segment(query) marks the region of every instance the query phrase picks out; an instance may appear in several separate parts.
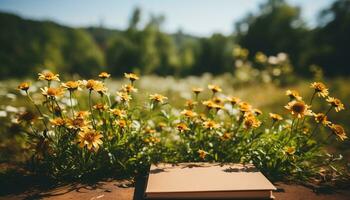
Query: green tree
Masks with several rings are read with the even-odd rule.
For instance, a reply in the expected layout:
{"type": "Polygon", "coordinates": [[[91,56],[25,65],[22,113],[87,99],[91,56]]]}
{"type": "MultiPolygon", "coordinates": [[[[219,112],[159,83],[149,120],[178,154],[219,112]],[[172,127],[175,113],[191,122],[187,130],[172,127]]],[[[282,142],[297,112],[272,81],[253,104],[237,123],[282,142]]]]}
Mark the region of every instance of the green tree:
{"type": "Polygon", "coordinates": [[[209,72],[214,74],[218,74],[226,72],[232,72],[233,67],[233,58],[232,54],[233,44],[233,37],[226,37],[220,34],[214,34],[209,38],[200,38],[200,52],[198,56],[198,61],[194,69],[194,74],[200,74],[205,72],[209,72]]]}
{"type": "Polygon", "coordinates": [[[304,50],[308,45],[307,41],[310,36],[300,15],[300,8],[289,5],[283,0],[269,0],[260,6],[260,12],[256,14],[250,14],[242,20],[236,24],[237,38],[238,43],[243,47],[247,48],[252,53],[249,55],[255,55],[256,52],[261,51],[269,55],[274,55],[280,52],[285,52],[289,54],[293,63],[299,67],[298,71],[303,71],[304,69],[300,67],[299,59],[304,50]]]}
{"type": "Polygon", "coordinates": [[[350,35],[350,1],[344,0],[337,0],[328,8],[322,11],[319,18],[320,19],[318,28],[314,30],[313,44],[309,52],[307,60],[307,64],[316,64],[322,66],[324,70],[326,75],[350,75],[350,61],[349,57],[350,35]]]}

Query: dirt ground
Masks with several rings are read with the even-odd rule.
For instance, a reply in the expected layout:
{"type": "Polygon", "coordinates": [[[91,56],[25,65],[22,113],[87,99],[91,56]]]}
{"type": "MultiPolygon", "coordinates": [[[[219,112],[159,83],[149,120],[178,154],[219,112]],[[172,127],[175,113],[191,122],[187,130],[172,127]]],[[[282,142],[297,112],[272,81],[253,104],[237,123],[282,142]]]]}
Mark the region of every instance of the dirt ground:
{"type": "MultiPolygon", "coordinates": [[[[95,184],[86,185],[78,184],[73,184],[61,186],[45,191],[31,191],[23,192],[20,194],[13,194],[5,196],[0,196],[0,200],[17,200],[24,199],[29,200],[34,199],[57,200],[97,200],[109,199],[114,200],[135,200],[142,199],[144,182],[140,181],[136,183],[136,187],[128,187],[128,182],[124,181],[109,180],[111,181],[102,181],[95,184]]],[[[279,189],[274,194],[277,200],[346,200],[350,200],[350,191],[346,190],[332,191],[328,193],[317,194],[309,188],[304,186],[292,184],[280,183],[275,183],[275,186],[279,189]]]]}

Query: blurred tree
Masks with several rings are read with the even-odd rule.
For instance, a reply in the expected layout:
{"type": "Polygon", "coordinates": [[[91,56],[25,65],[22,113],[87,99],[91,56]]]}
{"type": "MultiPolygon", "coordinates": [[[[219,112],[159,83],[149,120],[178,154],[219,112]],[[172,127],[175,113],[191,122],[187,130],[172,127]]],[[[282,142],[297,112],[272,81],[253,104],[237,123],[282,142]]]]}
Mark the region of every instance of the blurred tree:
{"type": "Polygon", "coordinates": [[[208,38],[200,38],[200,51],[197,64],[194,69],[194,74],[200,74],[205,72],[209,72],[214,74],[218,74],[226,72],[232,72],[233,66],[233,57],[232,53],[233,45],[233,41],[232,37],[226,37],[220,34],[215,34],[208,38]]]}
{"type": "Polygon", "coordinates": [[[116,76],[122,76],[123,72],[128,72],[132,71],[134,67],[139,66],[139,61],[138,48],[131,40],[124,36],[120,36],[110,40],[107,47],[106,55],[106,59],[108,67],[108,71],[115,75],[116,76]]]}
{"type": "Polygon", "coordinates": [[[44,69],[48,69],[62,73],[79,73],[82,75],[94,75],[104,63],[104,58],[102,53],[90,35],[86,31],[79,29],[73,29],[64,27],[51,22],[40,22],[28,20],[24,20],[19,17],[10,14],[0,13],[0,25],[5,31],[0,31],[0,78],[16,77],[31,76],[37,72],[44,69]]]}
{"type": "Polygon", "coordinates": [[[285,52],[289,54],[293,63],[300,67],[296,70],[301,71],[308,69],[306,68],[301,68],[299,61],[301,55],[308,44],[306,41],[310,37],[303,21],[300,16],[300,7],[294,7],[288,4],[283,0],[269,0],[260,6],[260,12],[256,14],[250,14],[242,20],[236,24],[237,38],[238,43],[243,47],[247,48],[251,53],[251,57],[259,51],[266,53],[268,55],[274,55],[280,52],[285,52]]]}
{"type": "Polygon", "coordinates": [[[326,75],[350,75],[350,60],[349,58],[350,54],[348,49],[350,45],[350,1],[346,0],[337,0],[328,8],[324,10],[320,13],[319,22],[319,27],[313,31],[313,42],[306,61],[308,65],[315,64],[320,65],[324,70],[326,75]]]}
{"type": "Polygon", "coordinates": [[[102,70],[102,66],[104,66],[104,55],[93,40],[91,36],[81,29],[74,29],[74,30],[67,32],[66,36],[67,42],[63,50],[64,54],[64,57],[66,61],[62,68],[64,67],[67,69],[62,69],[59,71],[65,71],[71,74],[78,73],[76,74],[87,76],[91,76],[91,75],[95,76],[102,70]]]}

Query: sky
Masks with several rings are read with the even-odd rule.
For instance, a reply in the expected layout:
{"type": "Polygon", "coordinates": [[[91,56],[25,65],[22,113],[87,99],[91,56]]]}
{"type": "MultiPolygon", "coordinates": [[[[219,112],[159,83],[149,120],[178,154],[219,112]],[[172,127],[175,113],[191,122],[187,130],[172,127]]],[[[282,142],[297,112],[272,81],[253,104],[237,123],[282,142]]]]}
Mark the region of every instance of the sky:
{"type": "MultiPolygon", "coordinates": [[[[165,21],[161,28],[168,33],[174,33],[181,29],[183,32],[199,36],[210,36],[211,34],[219,32],[227,35],[234,31],[234,23],[240,20],[249,12],[257,12],[259,5],[266,0],[73,0],[0,0],[0,11],[14,13],[19,15],[25,18],[41,20],[50,20],[65,25],[76,27],[97,26],[102,25],[107,28],[118,29],[126,29],[131,15],[135,7],[142,8],[142,18],[141,25],[146,23],[149,16],[152,14],[165,16],[165,21]]],[[[302,7],[302,15],[310,27],[316,26],[318,12],[330,5],[335,0],[287,0],[288,3],[302,7]]]]}

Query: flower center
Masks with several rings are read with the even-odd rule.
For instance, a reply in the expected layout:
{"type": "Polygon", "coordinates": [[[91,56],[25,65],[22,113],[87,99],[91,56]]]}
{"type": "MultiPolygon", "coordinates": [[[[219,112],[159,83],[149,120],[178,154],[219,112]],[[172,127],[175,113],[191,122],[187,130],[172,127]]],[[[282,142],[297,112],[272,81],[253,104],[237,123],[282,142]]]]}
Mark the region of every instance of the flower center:
{"type": "Polygon", "coordinates": [[[303,103],[298,102],[296,103],[292,106],[292,110],[297,113],[303,113],[304,112],[306,107],[305,106],[303,103]]]}

